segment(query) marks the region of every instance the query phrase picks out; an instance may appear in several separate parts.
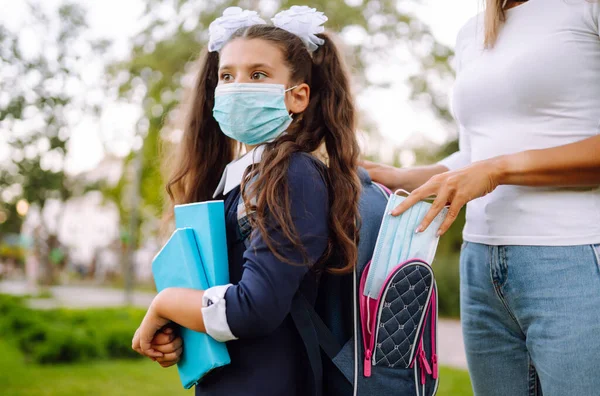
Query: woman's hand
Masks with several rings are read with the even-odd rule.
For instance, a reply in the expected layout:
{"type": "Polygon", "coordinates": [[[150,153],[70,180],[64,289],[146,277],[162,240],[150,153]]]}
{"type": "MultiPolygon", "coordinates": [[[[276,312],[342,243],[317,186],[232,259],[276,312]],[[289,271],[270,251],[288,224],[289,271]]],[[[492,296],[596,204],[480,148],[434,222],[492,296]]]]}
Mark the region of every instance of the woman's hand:
{"type": "Polygon", "coordinates": [[[168,319],[159,316],[156,309],[156,297],[147,312],[140,326],[135,333],[132,342],[132,349],[143,355],[156,359],[164,357],[163,353],[153,348],[152,342],[157,332],[164,326],[170,322],[168,319]]]}
{"type": "Polygon", "coordinates": [[[362,161],[359,165],[365,168],[368,172],[372,180],[384,185],[392,190],[402,189],[409,192],[419,187],[429,180],[433,176],[448,171],[446,167],[442,165],[437,165],[423,166],[408,168],[397,168],[387,165],[375,163],[368,161],[362,161]]]}
{"type": "Polygon", "coordinates": [[[473,163],[467,167],[454,171],[450,171],[433,176],[424,184],[415,190],[397,207],[392,211],[392,215],[398,216],[421,200],[434,196],[436,197],[431,207],[416,232],[423,232],[444,207],[449,205],[448,214],[437,232],[439,236],[444,234],[456,219],[461,209],[467,202],[491,193],[499,184],[500,171],[497,162],[492,160],[473,163]]]}

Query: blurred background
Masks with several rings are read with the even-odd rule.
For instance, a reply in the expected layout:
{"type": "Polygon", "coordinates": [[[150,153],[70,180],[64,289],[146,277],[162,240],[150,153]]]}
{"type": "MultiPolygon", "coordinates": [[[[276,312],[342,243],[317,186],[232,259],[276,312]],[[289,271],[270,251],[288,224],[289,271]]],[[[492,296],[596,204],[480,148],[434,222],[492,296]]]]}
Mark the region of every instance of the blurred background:
{"type": "MultiPolygon", "coordinates": [[[[0,358],[0,394],[35,394],[156,394],[180,390],[176,370],[162,370],[155,363],[138,360],[130,350],[131,337],[154,293],[150,261],[161,245],[160,221],[165,202],[161,152],[180,139],[181,104],[193,82],[195,61],[208,40],[208,25],[230,5],[258,10],[265,19],[296,3],[316,7],[329,17],[326,28],[338,33],[351,66],[361,119],[359,134],[365,158],[398,166],[409,166],[434,162],[457,149],[457,132],[451,116],[449,100],[454,76],[452,65],[454,40],[461,26],[481,9],[480,1],[448,2],[437,0],[329,0],[294,2],[279,0],[131,0],[77,1],[43,0],[15,1],[0,0],[0,331],[0,344],[6,352],[0,358]]],[[[464,220],[462,216],[440,243],[435,265],[440,294],[440,313],[448,319],[443,322],[447,341],[446,366],[439,395],[471,394],[460,342],[458,276],[458,254],[464,220]]]]}

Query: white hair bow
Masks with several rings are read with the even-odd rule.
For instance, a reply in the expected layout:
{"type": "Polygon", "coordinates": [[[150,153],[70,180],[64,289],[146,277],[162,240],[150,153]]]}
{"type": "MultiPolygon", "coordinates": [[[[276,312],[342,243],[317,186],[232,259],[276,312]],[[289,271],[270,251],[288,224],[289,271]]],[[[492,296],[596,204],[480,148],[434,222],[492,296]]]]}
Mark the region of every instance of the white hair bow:
{"type": "Polygon", "coordinates": [[[239,7],[230,7],[225,9],[222,16],[214,20],[209,26],[209,38],[208,49],[210,52],[219,51],[235,32],[241,28],[261,24],[266,24],[266,22],[258,16],[257,12],[243,9],[239,7]]]}
{"type": "MultiPolygon", "coordinates": [[[[285,30],[299,37],[305,44],[309,52],[315,51],[318,47],[324,43],[324,40],[315,35],[324,32],[324,26],[321,25],[329,19],[323,13],[307,6],[292,6],[289,10],[281,11],[272,18],[273,25],[277,27],[285,30]]],[[[233,34],[238,29],[250,26],[267,23],[254,11],[244,10],[239,7],[229,7],[224,11],[223,15],[211,23],[209,27],[209,39],[208,50],[212,52],[216,51],[220,51],[233,34]]]]}
{"type": "Polygon", "coordinates": [[[305,44],[309,52],[314,52],[318,47],[324,43],[324,40],[315,35],[323,33],[325,29],[323,25],[328,19],[323,12],[318,12],[315,8],[311,8],[307,6],[293,6],[288,10],[282,11],[275,15],[272,19],[274,26],[285,30],[299,37],[305,44]]]}

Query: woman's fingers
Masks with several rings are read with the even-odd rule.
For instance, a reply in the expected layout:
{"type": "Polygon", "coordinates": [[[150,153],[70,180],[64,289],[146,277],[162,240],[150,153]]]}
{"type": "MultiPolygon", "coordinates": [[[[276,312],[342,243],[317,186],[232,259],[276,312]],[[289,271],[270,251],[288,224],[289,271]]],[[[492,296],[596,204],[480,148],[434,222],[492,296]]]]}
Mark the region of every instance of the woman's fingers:
{"type": "Polygon", "coordinates": [[[455,196],[450,206],[447,214],[438,231],[438,235],[440,236],[446,233],[446,232],[455,221],[461,209],[466,203],[465,201],[455,196]]]}
{"type": "Polygon", "coordinates": [[[367,170],[368,170],[382,166],[380,164],[366,160],[362,160],[364,161],[359,161],[359,163],[358,165],[362,167],[367,170]]]}
{"type": "MultiPolygon", "coordinates": [[[[443,188],[438,194],[425,216],[415,231],[417,233],[425,231],[438,214],[443,210],[446,204],[449,200],[451,198],[448,189],[443,188]]],[[[436,232],[439,230],[435,230],[436,232]]]]}
{"type": "Polygon", "coordinates": [[[373,181],[384,185],[390,188],[396,188],[393,186],[399,186],[402,182],[401,178],[401,174],[399,169],[386,165],[379,164],[366,161],[359,164],[363,167],[368,171],[370,177],[373,181]]]}
{"type": "Polygon", "coordinates": [[[433,195],[436,195],[437,191],[437,183],[431,181],[416,189],[399,205],[390,213],[394,216],[398,216],[405,212],[411,207],[420,201],[433,195]]]}

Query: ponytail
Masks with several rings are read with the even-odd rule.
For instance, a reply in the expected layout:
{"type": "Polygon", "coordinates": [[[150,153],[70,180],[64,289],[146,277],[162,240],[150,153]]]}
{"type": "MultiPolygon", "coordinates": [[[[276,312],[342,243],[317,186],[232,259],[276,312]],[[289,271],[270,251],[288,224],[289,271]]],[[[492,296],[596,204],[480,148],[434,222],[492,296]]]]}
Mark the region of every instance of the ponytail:
{"type": "Polygon", "coordinates": [[[330,226],[336,239],[333,244],[344,259],[338,268],[327,268],[331,273],[345,273],[353,268],[358,259],[357,245],[358,241],[358,201],[361,188],[357,173],[357,164],[360,151],[356,138],[356,113],[346,65],[338,49],[330,36],[324,33],[317,36],[325,41],[313,54],[312,80],[311,89],[313,96],[308,113],[309,131],[321,131],[327,152],[330,177],[330,194],[337,198],[331,200],[331,213],[336,214],[330,218],[330,226]],[[338,199],[343,195],[347,200],[338,199]]]}

